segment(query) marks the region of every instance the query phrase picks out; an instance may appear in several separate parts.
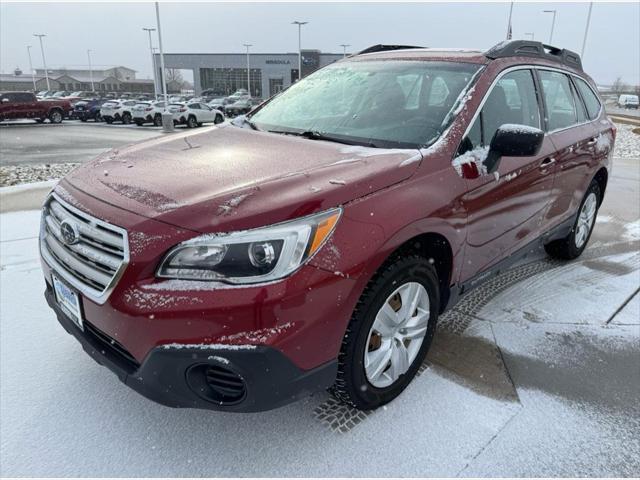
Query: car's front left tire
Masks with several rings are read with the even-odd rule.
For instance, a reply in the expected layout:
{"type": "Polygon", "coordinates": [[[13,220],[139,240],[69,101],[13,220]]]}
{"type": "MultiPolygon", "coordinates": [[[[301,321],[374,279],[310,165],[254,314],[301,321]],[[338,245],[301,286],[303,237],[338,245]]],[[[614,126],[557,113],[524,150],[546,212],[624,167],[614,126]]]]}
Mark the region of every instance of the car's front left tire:
{"type": "Polygon", "coordinates": [[[571,260],[580,256],[585,249],[592,233],[601,199],[601,193],[599,185],[594,179],[586,192],[580,205],[576,219],[570,233],[564,238],[549,243],[545,245],[545,250],[552,257],[565,260],[571,260]]]}
{"type": "Polygon", "coordinates": [[[344,402],[362,410],[371,410],[390,402],[402,392],[414,377],[424,360],[434,335],[439,309],[439,293],[437,273],[433,265],[424,257],[417,255],[395,257],[386,263],[368,284],[355,309],[344,337],[338,359],[339,364],[337,378],[330,390],[333,395],[344,402]]]}

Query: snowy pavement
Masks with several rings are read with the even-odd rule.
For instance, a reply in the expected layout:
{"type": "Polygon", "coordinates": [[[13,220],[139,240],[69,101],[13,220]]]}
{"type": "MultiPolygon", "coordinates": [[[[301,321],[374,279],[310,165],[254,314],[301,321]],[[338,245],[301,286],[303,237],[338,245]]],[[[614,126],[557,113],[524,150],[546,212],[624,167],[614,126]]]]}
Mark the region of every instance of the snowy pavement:
{"type": "Polygon", "coordinates": [[[564,264],[539,256],[479,288],[442,319],[426,365],[405,392],[387,407],[371,413],[356,412],[333,401],[324,393],[274,411],[256,414],[226,414],[207,411],[170,409],[148,401],[121,384],[114,375],[91,360],[72,337],[60,327],[43,299],[44,285],[37,256],[38,211],[0,215],[1,270],[0,275],[0,475],[5,476],[570,476],[638,476],[640,470],[640,167],[638,158],[617,161],[590,245],[581,259],[564,264]]]}

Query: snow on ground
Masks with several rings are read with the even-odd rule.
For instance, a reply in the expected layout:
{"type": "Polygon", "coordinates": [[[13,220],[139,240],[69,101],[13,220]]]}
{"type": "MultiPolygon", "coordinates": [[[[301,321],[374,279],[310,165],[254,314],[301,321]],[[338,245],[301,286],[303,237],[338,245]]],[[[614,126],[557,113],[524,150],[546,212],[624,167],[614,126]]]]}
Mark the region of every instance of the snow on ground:
{"type": "Polygon", "coordinates": [[[639,128],[631,125],[623,124],[616,124],[617,132],[614,150],[614,157],[640,159],[640,134],[633,132],[634,128],[637,132],[639,128]]]}
{"type": "Polygon", "coordinates": [[[254,414],[229,414],[206,411],[171,409],[152,403],[121,384],[113,374],[90,359],[71,336],[60,327],[45,303],[37,248],[38,212],[22,212],[0,215],[0,419],[0,476],[484,476],[633,476],[640,472],[640,305],[639,297],[640,277],[637,212],[628,207],[638,196],[638,187],[619,165],[611,185],[588,249],[579,260],[566,264],[540,259],[507,272],[509,283],[498,279],[475,292],[443,317],[427,362],[405,393],[383,409],[363,414],[335,403],[324,393],[274,411],[254,414]]]}

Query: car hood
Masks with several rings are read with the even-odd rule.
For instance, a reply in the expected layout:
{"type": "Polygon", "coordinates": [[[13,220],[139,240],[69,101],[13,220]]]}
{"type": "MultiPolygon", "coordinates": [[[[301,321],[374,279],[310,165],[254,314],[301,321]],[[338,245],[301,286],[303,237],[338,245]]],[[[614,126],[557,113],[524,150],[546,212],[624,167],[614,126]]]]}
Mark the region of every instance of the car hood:
{"type": "Polygon", "coordinates": [[[230,231],[257,227],[306,215],[342,204],[402,181],[412,175],[423,156],[418,150],[402,149],[376,149],[263,132],[228,125],[203,129],[185,134],[173,134],[110,151],[73,171],[63,181],[87,194],[116,207],[177,226],[200,232],[230,231]]]}

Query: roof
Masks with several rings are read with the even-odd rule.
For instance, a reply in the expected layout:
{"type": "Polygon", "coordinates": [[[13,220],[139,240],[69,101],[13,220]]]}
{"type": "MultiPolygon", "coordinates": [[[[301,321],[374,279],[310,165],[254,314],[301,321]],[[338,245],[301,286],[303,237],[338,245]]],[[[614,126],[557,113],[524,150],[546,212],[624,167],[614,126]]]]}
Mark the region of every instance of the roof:
{"type": "Polygon", "coordinates": [[[470,63],[486,64],[489,60],[481,50],[446,48],[436,48],[419,47],[415,48],[408,48],[404,49],[380,51],[358,55],[358,54],[347,57],[350,60],[388,59],[417,60],[433,60],[462,61],[470,63]]]}
{"type": "MultiPolygon", "coordinates": [[[[24,75],[17,76],[13,74],[0,74],[0,81],[5,82],[17,82],[32,83],[33,80],[31,75],[27,74],[22,74],[24,75]]],[[[34,80],[38,81],[45,78],[42,76],[36,75],[34,80]]]]}

